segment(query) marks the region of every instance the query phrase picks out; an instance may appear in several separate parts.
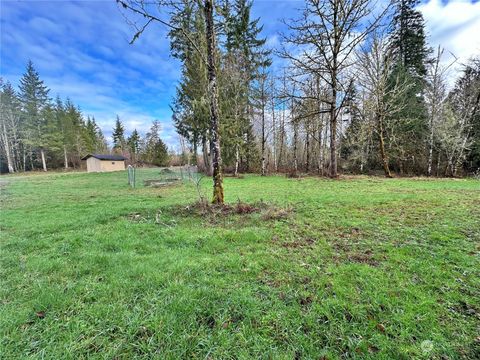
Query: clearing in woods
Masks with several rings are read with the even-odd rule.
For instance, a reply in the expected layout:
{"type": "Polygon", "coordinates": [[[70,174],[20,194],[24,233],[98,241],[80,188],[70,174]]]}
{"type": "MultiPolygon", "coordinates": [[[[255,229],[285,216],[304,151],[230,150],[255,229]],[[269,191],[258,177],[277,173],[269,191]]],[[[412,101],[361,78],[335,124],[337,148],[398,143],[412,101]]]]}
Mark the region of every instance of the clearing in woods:
{"type": "MultiPolygon", "coordinates": [[[[1,221],[0,351],[2,359],[39,358],[64,359],[98,358],[208,358],[212,359],[243,358],[325,359],[346,358],[478,358],[480,353],[479,325],[480,321],[480,181],[468,180],[385,179],[357,176],[333,181],[319,178],[289,179],[280,176],[227,178],[225,184],[230,211],[204,211],[191,205],[199,198],[193,184],[155,188],[142,186],[141,175],[136,190],[128,187],[125,172],[96,174],[76,173],[2,178],[1,221]],[[236,204],[239,199],[256,207],[236,204]]],[[[209,178],[202,182],[208,196],[212,185],[209,178]]]]}

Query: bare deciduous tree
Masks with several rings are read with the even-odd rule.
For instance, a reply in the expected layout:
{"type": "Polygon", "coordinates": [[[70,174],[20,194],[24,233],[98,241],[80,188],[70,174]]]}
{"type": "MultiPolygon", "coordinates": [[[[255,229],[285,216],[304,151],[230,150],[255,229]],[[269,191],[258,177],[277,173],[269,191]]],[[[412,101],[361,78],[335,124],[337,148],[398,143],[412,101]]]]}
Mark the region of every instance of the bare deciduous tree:
{"type": "Polygon", "coordinates": [[[472,133],[474,121],[480,117],[480,58],[477,57],[471,60],[464,68],[463,75],[457,81],[454,88],[450,93],[448,97],[448,104],[445,116],[439,127],[438,134],[443,148],[447,156],[447,168],[445,172],[446,175],[456,176],[459,167],[465,159],[465,155],[470,146],[473,142],[472,133]]]}
{"type": "Polygon", "coordinates": [[[286,43],[296,47],[295,52],[284,49],[280,54],[291,61],[293,66],[299,69],[303,74],[308,73],[317,75],[329,87],[329,93],[327,98],[322,99],[328,106],[330,129],[330,168],[329,175],[333,178],[337,177],[337,121],[345,99],[346,87],[346,70],[352,65],[351,56],[353,52],[364,39],[380,25],[380,21],[389,8],[389,4],[378,12],[374,13],[378,8],[379,3],[369,0],[333,0],[329,1],[307,0],[301,18],[287,23],[292,35],[284,36],[286,43]]]}
{"type": "Polygon", "coordinates": [[[392,177],[386,152],[385,139],[386,134],[385,127],[385,120],[403,109],[405,105],[398,101],[406,92],[411,87],[408,82],[397,77],[393,84],[389,84],[390,77],[394,64],[393,57],[388,50],[387,42],[381,37],[374,36],[369,50],[365,50],[358,52],[358,79],[366,95],[364,102],[364,113],[374,124],[379,140],[379,146],[382,163],[386,177],[392,177]]]}
{"type": "Polygon", "coordinates": [[[428,114],[429,137],[428,152],[427,175],[431,176],[432,172],[433,154],[437,126],[445,115],[444,112],[445,103],[447,99],[446,78],[447,72],[454,62],[442,67],[441,60],[444,50],[439,47],[434,62],[430,65],[427,71],[425,94],[425,101],[428,114]]]}

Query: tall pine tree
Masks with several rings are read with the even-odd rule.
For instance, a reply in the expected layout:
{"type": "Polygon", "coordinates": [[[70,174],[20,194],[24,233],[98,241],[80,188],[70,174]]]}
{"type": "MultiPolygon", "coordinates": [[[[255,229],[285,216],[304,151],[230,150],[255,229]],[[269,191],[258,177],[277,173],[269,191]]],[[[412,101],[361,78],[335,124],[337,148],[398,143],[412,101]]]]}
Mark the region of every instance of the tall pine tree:
{"type": "Polygon", "coordinates": [[[420,0],[396,0],[396,10],[392,20],[391,29],[391,46],[393,53],[400,65],[404,67],[413,78],[421,80],[426,74],[426,65],[428,57],[431,51],[427,46],[426,42],[425,27],[425,23],[422,14],[415,8],[418,4],[420,0]]]}
{"type": "Polygon", "coordinates": [[[88,116],[87,119],[84,132],[86,152],[91,154],[96,152],[97,148],[97,130],[96,125],[92,119],[88,116]]]}
{"type": "Polygon", "coordinates": [[[137,130],[135,129],[134,129],[131,135],[128,137],[127,142],[128,150],[130,155],[130,159],[132,163],[136,163],[140,148],[140,136],[137,130]]]}
{"type": "Polygon", "coordinates": [[[186,1],[183,10],[171,19],[178,28],[182,27],[183,31],[174,30],[170,32],[172,55],[182,61],[182,77],[177,89],[172,108],[173,112],[173,121],[178,133],[188,141],[192,147],[193,157],[192,163],[197,164],[198,145],[202,146],[205,167],[209,171],[210,134],[209,130],[210,124],[210,112],[207,93],[208,85],[206,57],[205,20],[201,6],[192,2],[186,1]],[[191,42],[187,40],[186,35],[197,45],[193,47],[191,42]]]}
{"type": "Polygon", "coordinates": [[[125,130],[123,125],[118,115],[117,115],[114,129],[113,130],[112,136],[113,140],[113,148],[114,150],[119,152],[124,153],[126,149],[125,130]]]}
{"type": "Polygon", "coordinates": [[[419,173],[426,164],[426,144],[428,133],[428,129],[426,108],[423,96],[425,86],[426,66],[429,60],[428,56],[431,51],[428,47],[426,41],[424,20],[422,15],[416,8],[419,0],[397,0],[395,14],[391,22],[390,50],[395,58],[396,64],[390,76],[390,84],[392,88],[398,83],[410,83],[409,90],[396,100],[403,110],[396,113],[394,117],[387,119],[388,130],[386,136],[387,147],[391,148],[391,158],[396,164],[396,169],[402,172],[414,171],[419,173]],[[416,141],[412,142],[413,137],[416,141]]]}
{"type": "Polygon", "coordinates": [[[226,1],[223,8],[225,40],[222,68],[220,76],[220,104],[223,116],[222,131],[225,135],[222,140],[224,151],[224,160],[227,165],[235,162],[235,169],[239,169],[239,160],[244,159],[244,169],[247,164],[251,164],[252,150],[256,149],[254,138],[250,132],[253,119],[252,103],[259,103],[258,99],[254,99],[259,93],[253,88],[258,87],[256,83],[260,80],[260,69],[264,69],[271,65],[270,52],[265,46],[266,39],[259,37],[263,27],[258,25],[259,19],[251,19],[252,2],[245,0],[237,0],[231,3],[226,1]]]}
{"type": "Polygon", "coordinates": [[[95,127],[96,141],[96,145],[95,152],[99,153],[103,153],[107,151],[108,149],[108,145],[103,133],[101,129],[96,122],[95,117],[92,117],[92,122],[94,129],[95,127]]]}
{"type": "MultiPolygon", "coordinates": [[[[40,78],[31,61],[27,64],[26,72],[20,80],[19,91],[19,98],[21,100],[24,120],[23,137],[24,141],[32,151],[39,151],[41,158],[43,170],[47,172],[46,153],[48,146],[48,126],[45,111],[49,104],[48,89],[40,78]]],[[[34,155],[31,152],[30,156],[34,155]]]]}

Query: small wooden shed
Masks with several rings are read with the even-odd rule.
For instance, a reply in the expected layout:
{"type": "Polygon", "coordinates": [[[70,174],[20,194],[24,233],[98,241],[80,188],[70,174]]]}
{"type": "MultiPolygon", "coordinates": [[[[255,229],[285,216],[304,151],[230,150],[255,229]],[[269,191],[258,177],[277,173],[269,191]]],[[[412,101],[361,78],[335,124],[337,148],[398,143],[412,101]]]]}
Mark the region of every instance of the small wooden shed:
{"type": "Polygon", "coordinates": [[[122,155],[98,154],[89,154],[81,159],[86,161],[87,167],[87,172],[107,172],[125,170],[125,162],[126,158],[122,155]]]}

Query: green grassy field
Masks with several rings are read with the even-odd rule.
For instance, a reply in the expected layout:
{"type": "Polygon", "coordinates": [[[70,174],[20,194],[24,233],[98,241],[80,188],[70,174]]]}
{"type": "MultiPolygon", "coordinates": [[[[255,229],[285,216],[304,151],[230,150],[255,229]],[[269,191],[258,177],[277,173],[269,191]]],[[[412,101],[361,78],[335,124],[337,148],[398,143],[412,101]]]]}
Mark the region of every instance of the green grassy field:
{"type": "MultiPolygon", "coordinates": [[[[480,181],[470,180],[387,179],[360,177],[337,180],[247,176],[242,179],[226,178],[226,202],[264,202],[261,211],[245,214],[215,212],[201,215],[189,206],[198,199],[194,186],[186,184],[164,188],[128,188],[125,173],[86,174],[78,173],[1,178],[0,358],[84,359],[181,358],[216,359],[262,358],[267,359],[326,359],[351,358],[400,359],[474,359],[480,357],[480,181]]],[[[153,168],[139,175],[147,178],[159,170],[153,168]]],[[[204,180],[205,191],[210,195],[210,179],[204,180]]]]}

